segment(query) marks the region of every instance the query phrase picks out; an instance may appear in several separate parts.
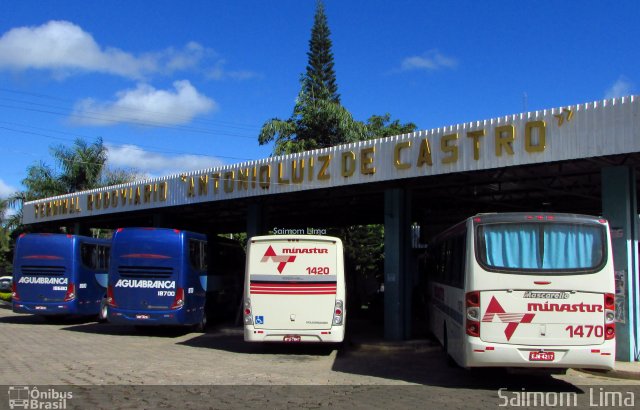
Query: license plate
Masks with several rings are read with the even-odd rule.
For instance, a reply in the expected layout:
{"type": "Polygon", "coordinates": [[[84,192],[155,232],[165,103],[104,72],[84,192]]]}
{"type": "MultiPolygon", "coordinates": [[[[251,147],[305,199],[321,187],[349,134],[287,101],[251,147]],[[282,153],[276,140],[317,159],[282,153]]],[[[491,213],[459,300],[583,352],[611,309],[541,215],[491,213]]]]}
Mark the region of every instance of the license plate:
{"type": "Polygon", "coordinates": [[[301,342],[301,336],[299,335],[285,335],[283,339],[284,342],[301,342]]]}
{"type": "Polygon", "coordinates": [[[141,314],[137,314],[136,317],[136,319],[149,319],[150,317],[149,315],[141,314]]]}
{"type": "Polygon", "coordinates": [[[45,306],[35,306],[35,309],[38,310],[45,310],[48,308],[45,306]]]}
{"type": "Polygon", "coordinates": [[[553,352],[530,352],[529,356],[529,360],[532,361],[553,361],[555,357],[555,353],[553,352]]]}

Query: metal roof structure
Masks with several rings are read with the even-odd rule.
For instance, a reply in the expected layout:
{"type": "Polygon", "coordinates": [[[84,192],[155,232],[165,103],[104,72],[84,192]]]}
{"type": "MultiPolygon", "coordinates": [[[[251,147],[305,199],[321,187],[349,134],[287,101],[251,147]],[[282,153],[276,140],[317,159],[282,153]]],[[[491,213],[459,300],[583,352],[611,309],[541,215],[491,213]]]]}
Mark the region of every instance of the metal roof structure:
{"type": "Polygon", "coordinates": [[[246,225],[246,208],[252,203],[259,203],[267,209],[269,223],[274,226],[332,226],[381,222],[383,215],[383,193],[388,188],[406,188],[411,192],[415,219],[429,221],[433,227],[454,223],[473,213],[513,210],[543,210],[599,214],[601,207],[601,168],[611,166],[640,164],[640,96],[620,98],[537,111],[461,124],[386,138],[364,141],[296,154],[268,158],[75,193],[24,203],[23,223],[42,228],[66,225],[76,222],[86,223],[93,227],[111,227],[152,224],[151,215],[160,213],[169,225],[187,229],[206,229],[221,232],[242,232],[246,225]]]}

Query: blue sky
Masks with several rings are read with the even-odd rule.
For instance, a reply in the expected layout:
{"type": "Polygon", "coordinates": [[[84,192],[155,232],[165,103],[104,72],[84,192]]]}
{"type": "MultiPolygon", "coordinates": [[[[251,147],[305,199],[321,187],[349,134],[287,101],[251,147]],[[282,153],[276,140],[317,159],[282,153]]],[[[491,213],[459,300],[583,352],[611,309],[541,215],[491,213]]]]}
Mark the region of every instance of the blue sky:
{"type": "MultiPolygon", "coordinates": [[[[300,86],[298,81],[306,66],[309,40],[316,0],[169,1],[75,1],[2,0],[0,8],[0,198],[20,189],[28,167],[41,161],[55,166],[49,147],[72,144],[77,137],[92,142],[100,136],[109,148],[109,166],[136,169],[140,175],[155,176],[267,157],[273,146],[259,146],[256,139],[261,125],[270,118],[289,118],[300,86]]],[[[330,29],[338,84],[343,104],[360,121],[374,114],[390,113],[394,119],[417,124],[420,130],[638,93],[640,58],[640,2],[635,0],[562,2],[548,1],[492,1],[324,0],[330,29]]]]}

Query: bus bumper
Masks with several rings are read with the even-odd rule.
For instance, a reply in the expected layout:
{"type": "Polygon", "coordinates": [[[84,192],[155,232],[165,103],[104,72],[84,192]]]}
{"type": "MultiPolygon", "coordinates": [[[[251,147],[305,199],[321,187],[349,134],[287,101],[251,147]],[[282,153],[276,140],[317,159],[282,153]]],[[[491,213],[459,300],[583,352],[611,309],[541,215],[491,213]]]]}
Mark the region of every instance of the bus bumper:
{"type": "Polygon", "coordinates": [[[188,310],[183,308],[172,310],[136,311],[116,308],[109,306],[107,318],[109,322],[116,324],[126,324],[140,326],[160,326],[165,325],[174,326],[193,325],[197,323],[195,309],[188,310]]]}
{"type": "Polygon", "coordinates": [[[267,342],[294,343],[298,342],[307,343],[341,343],[344,339],[344,326],[337,326],[329,330],[287,330],[265,329],[256,329],[251,325],[244,326],[244,340],[248,342],[267,342]]]}
{"type": "Polygon", "coordinates": [[[37,302],[17,301],[13,301],[12,304],[13,311],[16,313],[22,313],[42,315],[46,316],[65,315],[72,315],[80,313],[75,302],[76,301],[62,302],[37,302]]]}
{"type": "Polygon", "coordinates": [[[538,348],[530,346],[488,343],[470,339],[465,352],[465,367],[514,367],[537,368],[583,368],[613,370],[615,361],[615,340],[608,340],[599,345],[579,346],[545,346],[538,348]],[[533,356],[539,358],[534,360],[533,356]],[[539,359],[544,356],[544,360],[539,359]]]}

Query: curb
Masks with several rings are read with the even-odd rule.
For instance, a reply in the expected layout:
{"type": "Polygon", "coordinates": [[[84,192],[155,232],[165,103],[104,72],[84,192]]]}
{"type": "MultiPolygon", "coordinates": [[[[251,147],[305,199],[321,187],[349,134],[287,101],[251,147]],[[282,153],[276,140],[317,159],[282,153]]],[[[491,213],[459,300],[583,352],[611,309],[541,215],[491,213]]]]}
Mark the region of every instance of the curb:
{"type": "Polygon", "coordinates": [[[573,370],[584,373],[598,376],[605,377],[620,379],[633,380],[640,380],[640,372],[629,371],[616,369],[612,370],[583,369],[573,369],[573,370]]]}

